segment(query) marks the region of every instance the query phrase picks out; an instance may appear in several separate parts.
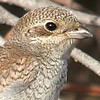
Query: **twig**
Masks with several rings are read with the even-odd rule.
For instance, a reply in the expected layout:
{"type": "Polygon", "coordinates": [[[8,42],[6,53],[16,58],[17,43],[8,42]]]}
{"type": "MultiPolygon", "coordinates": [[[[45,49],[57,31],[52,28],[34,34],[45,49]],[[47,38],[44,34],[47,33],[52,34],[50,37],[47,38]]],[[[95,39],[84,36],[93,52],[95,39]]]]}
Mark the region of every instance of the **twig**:
{"type": "Polygon", "coordinates": [[[72,57],[76,60],[74,61],[78,61],[84,65],[88,68],[92,70],[94,72],[99,76],[100,76],[100,62],[91,57],[85,53],[80,50],[76,48],[74,48],[71,53],[71,57],[72,57]]]}
{"type": "Polygon", "coordinates": [[[100,96],[100,85],[93,85],[95,84],[87,85],[81,85],[77,84],[79,85],[71,84],[65,84],[67,85],[63,85],[62,90],[62,92],[72,92],[76,93],[80,95],[82,94],[83,95],[96,96],[100,96]]]}
{"type": "MultiPolygon", "coordinates": [[[[23,0],[0,0],[0,2],[5,2],[11,4],[13,4],[19,6],[28,10],[31,10],[39,7],[46,6],[54,6],[63,7],[49,0],[25,0],[27,1],[23,0]]],[[[99,26],[100,26],[100,17],[95,15],[85,13],[71,9],[68,10],[70,11],[77,17],[80,22],[88,25],[99,26]]],[[[65,6],[64,8],[66,8],[65,6]]]]}
{"type": "Polygon", "coordinates": [[[83,9],[82,5],[81,5],[77,3],[73,1],[75,0],[50,0],[53,1],[59,4],[63,4],[63,5],[73,9],[79,9],[79,10],[83,9]]]}
{"type": "Polygon", "coordinates": [[[72,15],[75,15],[81,23],[89,25],[96,26],[100,27],[100,16],[96,16],[96,15],[89,14],[75,10],[71,9],[68,10],[74,14],[72,15]]]}
{"type": "Polygon", "coordinates": [[[5,42],[5,41],[0,35],[0,46],[3,46],[5,42]]]}
{"type": "Polygon", "coordinates": [[[1,6],[0,7],[0,22],[1,24],[5,24],[13,26],[17,23],[18,19],[19,18],[13,15],[8,11],[1,6]]]}
{"type": "MultiPolygon", "coordinates": [[[[49,6],[47,5],[51,6],[53,3],[51,1],[47,0],[25,0],[27,1],[23,0],[0,0],[0,2],[2,2],[16,5],[21,7],[27,10],[31,10],[42,6],[49,6]]],[[[57,4],[54,4],[54,7],[56,5],[57,7],[57,4]]]]}

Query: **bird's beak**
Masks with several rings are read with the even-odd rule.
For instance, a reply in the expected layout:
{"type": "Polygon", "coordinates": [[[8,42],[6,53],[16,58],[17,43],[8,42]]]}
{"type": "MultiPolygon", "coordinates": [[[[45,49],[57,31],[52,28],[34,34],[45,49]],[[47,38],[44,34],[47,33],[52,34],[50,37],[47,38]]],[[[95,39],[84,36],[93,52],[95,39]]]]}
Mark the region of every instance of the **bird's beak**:
{"type": "Polygon", "coordinates": [[[93,34],[91,33],[87,30],[83,28],[79,28],[79,29],[74,31],[70,31],[69,33],[71,37],[71,38],[76,39],[82,39],[86,38],[93,37],[93,34]]]}

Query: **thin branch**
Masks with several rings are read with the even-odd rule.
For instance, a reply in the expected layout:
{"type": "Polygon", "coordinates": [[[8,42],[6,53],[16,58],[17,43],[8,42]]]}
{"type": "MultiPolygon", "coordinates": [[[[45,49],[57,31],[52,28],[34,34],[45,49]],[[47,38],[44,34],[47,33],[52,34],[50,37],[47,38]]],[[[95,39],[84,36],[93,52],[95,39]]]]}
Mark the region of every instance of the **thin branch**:
{"type": "MultiPolygon", "coordinates": [[[[39,7],[44,6],[49,6],[47,5],[51,6],[52,4],[52,2],[48,0],[25,0],[27,1],[23,0],[0,0],[0,2],[2,2],[16,5],[21,7],[27,10],[32,10],[39,7]]],[[[56,5],[55,3],[54,7],[56,5]]]]}
{"type": "Polygon", "coordinates": [[[61,4],[70,8],[75,9],[81,9],[79,10],[83,9],[82,5],[81,5],[77,3],[73,1],[75,0],[50,0],[57,3],[61,5],[61,4]]]}
{"type": "MultiPolygon", "coordinates": [[[[0,0],[0,2],[3,2],[16,5],[28,10],[31,10],[39,7],[46,6],[50,6],[61,7],[63,7],[49,0],[25,0],[27,1],[23,0],[0,0]]],[[[71,9],[68,10],[73,13],[78,19],[81,23],[88,24],[86,25],[100,26],[100,17],[95,15],[89,14],[82,12],[71,9]]],[[[66,8],[65,6],[64,8],[66,8]]]]}
{"type": "Polygon", "coordinates": [[[18,19],[19,18],[13,15],[8,11],[1,6],[0,7],[0,22],[1,24],[5,24],[13,26],[17,23],[18,19]]]}
{"type": "Polygon", "coordinates": [[[75,59],[75,61],[79,61],[80,63],[84,65],[88,68],[92,70],[94,72],[99,76],[100,76],[100,62],[91,57],[85,53],[80,50],[76,48],[74,48],[71,53],[71,57],[75,59]]]}
{"type": "Polygon", "coordinates": [[[75,15],[81,23],[89,25],[96,26],[100,27],[100,16],[96,16],[96,15],[89,14],[75,10],[71,9],[68,10],[74,14],[72,15],[75,15]]]}
{"type": "Polygon", "coordinates": [[[0,46],[3,46],[5,42],[5,41],[0,35],[0,46]]]}
{"type": "Polygon", "coordinates": [[[62,91],[63,92],[73,92],[78,94],[81,95],[95,96],[100,96],[100,85],[93,85],[95,84],[87,85],[81,85],[77,84],[79,85],[73,84],[65,84],[64,86],[63,84],[62,91]]]}

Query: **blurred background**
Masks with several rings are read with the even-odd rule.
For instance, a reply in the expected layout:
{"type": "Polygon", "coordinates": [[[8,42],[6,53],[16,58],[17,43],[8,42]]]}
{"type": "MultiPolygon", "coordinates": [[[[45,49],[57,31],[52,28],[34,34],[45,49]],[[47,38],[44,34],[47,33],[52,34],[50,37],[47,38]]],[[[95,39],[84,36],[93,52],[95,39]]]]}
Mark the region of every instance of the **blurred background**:
{"type": "MultiPolygon", "coordinates": [[[[68,74],[68,82],[62,87],[61,96],[61,100],[100,100],[100,77],[95,74],[95,73],[88,69],[84,66],[78,62],[76,62],[71,58],[69,59],[68,74]]],[[[91,14],[97,15],[100,16],[100,0],[50,0],[53,2],[62,6],[66,6],[71,8],[74,9],[91,14]]],[[[79,48],[83,51],[85,52],[99,61],[100,61],[100,27],[93,26],[87,25],[85,25],[88,30],[89,30],[94,34],[94,38],[92,39],[84,40],[77,44],[77,48],[79,48]]],[[[0,2],[0,6],[1,5],[10,12],[18,17],[20,17],[24,15],[27,11],[24,9],[18,6],[12,5],[14,4],[10,5],[8,3],[4,3],[0,2]]],[[[12,27],[12,26],[7,25],[3,24],[0,24],[0,36],[3,38],[8,34],[12,27]]]]}

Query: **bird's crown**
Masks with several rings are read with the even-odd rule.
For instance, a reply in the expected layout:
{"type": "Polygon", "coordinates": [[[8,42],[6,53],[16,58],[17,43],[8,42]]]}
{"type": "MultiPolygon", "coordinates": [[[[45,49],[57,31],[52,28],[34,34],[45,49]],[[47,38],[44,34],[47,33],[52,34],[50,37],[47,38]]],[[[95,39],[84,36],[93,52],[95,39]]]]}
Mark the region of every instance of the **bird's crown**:
{"type": "Polygon", "coordinates": [[[20,32],[30,32],[30,33],[36,30],[37,30],[39,31],[35,33],[38,33],[40,35],[49,35],[53,33],[60,33],[64,31],[68,31],[76,29],[80,26],[80,24],[77,20],[76,17],[73,16],[68,10],[59,8],[58,7],[54,8],[56,7],[50,7],[52,6],[48,7],[39,8],[29,12],[22,17],[19,21],[15,28],[15,30],[19,31],[20,32]]]}

